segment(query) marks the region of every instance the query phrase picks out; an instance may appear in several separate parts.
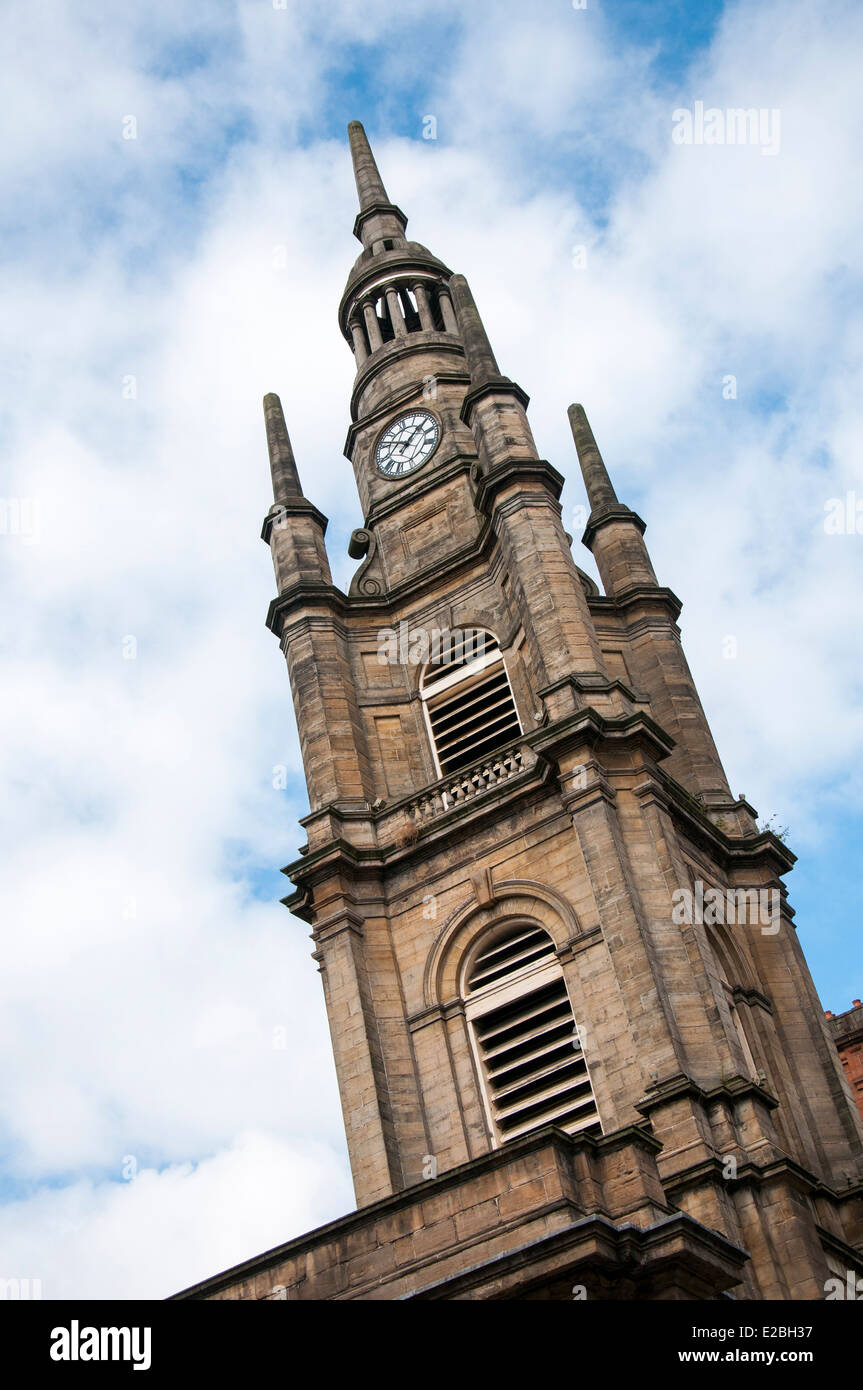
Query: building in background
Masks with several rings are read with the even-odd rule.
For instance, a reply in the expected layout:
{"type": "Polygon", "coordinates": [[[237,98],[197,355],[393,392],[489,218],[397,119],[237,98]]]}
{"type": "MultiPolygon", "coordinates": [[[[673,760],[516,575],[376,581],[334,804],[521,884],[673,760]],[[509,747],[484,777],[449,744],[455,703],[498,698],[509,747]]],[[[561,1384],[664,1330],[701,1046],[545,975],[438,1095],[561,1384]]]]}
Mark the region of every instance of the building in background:
{"type": "Polygon", "coordinates": [[[854,999],[851,1009],[839,1015],[834,1015],[828,1010],[825,1014],[850,1086],[861,1114],[863,1117],[863,1003],[858,999],[854,999]]]}
{"type": "Polygon", "coordinates": [[[653,573],[642,520],[618,498],[581,406],[569,418],[591,510],[583,540],[597,563],[603,591],[577,567],[560,516],[561,473],[538,453],[526,415],[527,394],[500,371],[466,280],[405,234],[407,218],[389,199],[360,124],[349,127],[360,207],[354,229],[363,249],[347,281],[338,321],[357,362],[346,447],[365,517],[350,543],[359,565],[346,594],[332,584],[322,514],[304,495],[278,397],[264,399],[275,501],[262,532],[272,551],[278,591],[267,620],[287,659],[311,807],[287,905],[312,930],[325,996],[359,1210],[177,1295],[202,1299],[511,1299],[822,1298],[828,1277],[863,1271],[863,1126],[793,926],[782,877],[795,860],[781,839],[758,827],[752,806],[731,792],[679,640],[680,601],[653,573]]]}

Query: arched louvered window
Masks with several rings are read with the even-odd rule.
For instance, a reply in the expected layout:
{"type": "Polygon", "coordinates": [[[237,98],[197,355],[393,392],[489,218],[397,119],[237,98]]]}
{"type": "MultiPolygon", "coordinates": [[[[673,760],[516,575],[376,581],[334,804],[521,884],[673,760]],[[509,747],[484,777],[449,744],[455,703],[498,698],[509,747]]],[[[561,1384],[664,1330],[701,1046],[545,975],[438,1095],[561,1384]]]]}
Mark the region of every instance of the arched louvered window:
{"type": "Polygon", "coordinates": [[[439,775],[446,776],[483,759],[494,750],[517,738],[522,731],[502,653],[496,638],[490,633],[475,628],[440,635],[439,650],[425,668],[420,691],[426,712],[439,775]]]}
{"type": "Polygon", "coordinates": [[[469,964],[465,982],[466,1010],[485,1087],[489,1117],[499,1143],[545,1125],[553,1124],[570,1133],[600,1134],[602,1130],[592,1086],[561,968],[550,936],[540,927],[524,921],[487,937],[469,964]]]}

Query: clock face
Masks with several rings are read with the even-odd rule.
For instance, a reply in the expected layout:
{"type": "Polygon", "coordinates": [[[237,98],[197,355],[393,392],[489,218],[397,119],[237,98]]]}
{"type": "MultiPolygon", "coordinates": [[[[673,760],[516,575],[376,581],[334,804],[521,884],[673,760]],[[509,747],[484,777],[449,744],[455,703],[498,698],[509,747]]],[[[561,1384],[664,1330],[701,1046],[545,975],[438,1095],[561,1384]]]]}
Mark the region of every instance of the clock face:
{"type": "Polygon", "coordinates": [[[440,428],[434,416],[424,410],[401,415],[386,429],[377,446],[376,461],[381,472],[392,477],[404,476],[421,466],[433,453],[439,440],[440,428]]]}

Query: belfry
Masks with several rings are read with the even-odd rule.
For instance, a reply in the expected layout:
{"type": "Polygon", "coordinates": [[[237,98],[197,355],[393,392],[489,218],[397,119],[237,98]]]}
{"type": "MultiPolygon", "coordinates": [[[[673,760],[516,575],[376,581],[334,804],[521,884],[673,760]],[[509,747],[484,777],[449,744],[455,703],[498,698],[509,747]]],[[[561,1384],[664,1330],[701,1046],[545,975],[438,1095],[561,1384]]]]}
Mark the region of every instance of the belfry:
{"type": "Polygon", "coordinates": [[[310,926],[324,989],[358,1210],[177,1295],[197,1299],[713,1299],[822,1299],[827,1279],[863,1272],[863,1129],[793,925],[782,878],[795,858],[730,789],[680,642],[680,602],[653,571],[641,518],[618,498],[582,406],[568,412],[590,509],[583,542],[595,558],[603,591],[576,565],[561,518],[562,473],[537,452],[523,388],[501,372],[467,281],[406,235],[407,217],[389,198],[361,124],[348,127],[360,207],[353,231],[363,246],[341,298],[338,324],[357,364],[346,445],[365,519],[349,543],[358,566],[346,594],[333,584],[325,543],[326,519],[304,493],[278,396],[264,398],[274,497],[262,531],[274,558],[277,592],[266,619],[286,655],[308,789],[307,842],[289,867],[291,913],[310,926]],[[770,898],[775,916],[746,910],[770,898]]]}

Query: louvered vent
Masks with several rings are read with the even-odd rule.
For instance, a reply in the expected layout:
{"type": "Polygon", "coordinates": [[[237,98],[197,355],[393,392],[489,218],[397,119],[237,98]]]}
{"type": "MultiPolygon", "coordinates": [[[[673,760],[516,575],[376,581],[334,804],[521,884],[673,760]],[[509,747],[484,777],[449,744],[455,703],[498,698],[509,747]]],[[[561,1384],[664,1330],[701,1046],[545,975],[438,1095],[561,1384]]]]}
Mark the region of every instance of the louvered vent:
{"type": "Polygon", "coordinates": [[[554,949],[552,940],[544,930],[526,925],[489,946],[477,957],[470,974],[468,982],[469,989],[473,992],[525,966],[546,958],[554,958],[554,949]]]}
{"type": "Polygon", "coordinates": [[[456,649],[449,659],[428,668],[425,676],[423,693],[441,774],[445,776],[482,759],[494,750],[517,738],[521,729],[502,655],[496,640],[490,634],[476,634],[482,641],[456,649]]]}
{"type": "Polygon", "coordinates": [[[577,1033],[568,995],[551,940],[542,929],[524,925],[493,942],[474,962],[468,981],[468,1005],[495,1123],[502,1141],[544,1125],[554,1124],[571,1133],[601,1134],[601,1126],[587,1068],[577,1033]]]}

